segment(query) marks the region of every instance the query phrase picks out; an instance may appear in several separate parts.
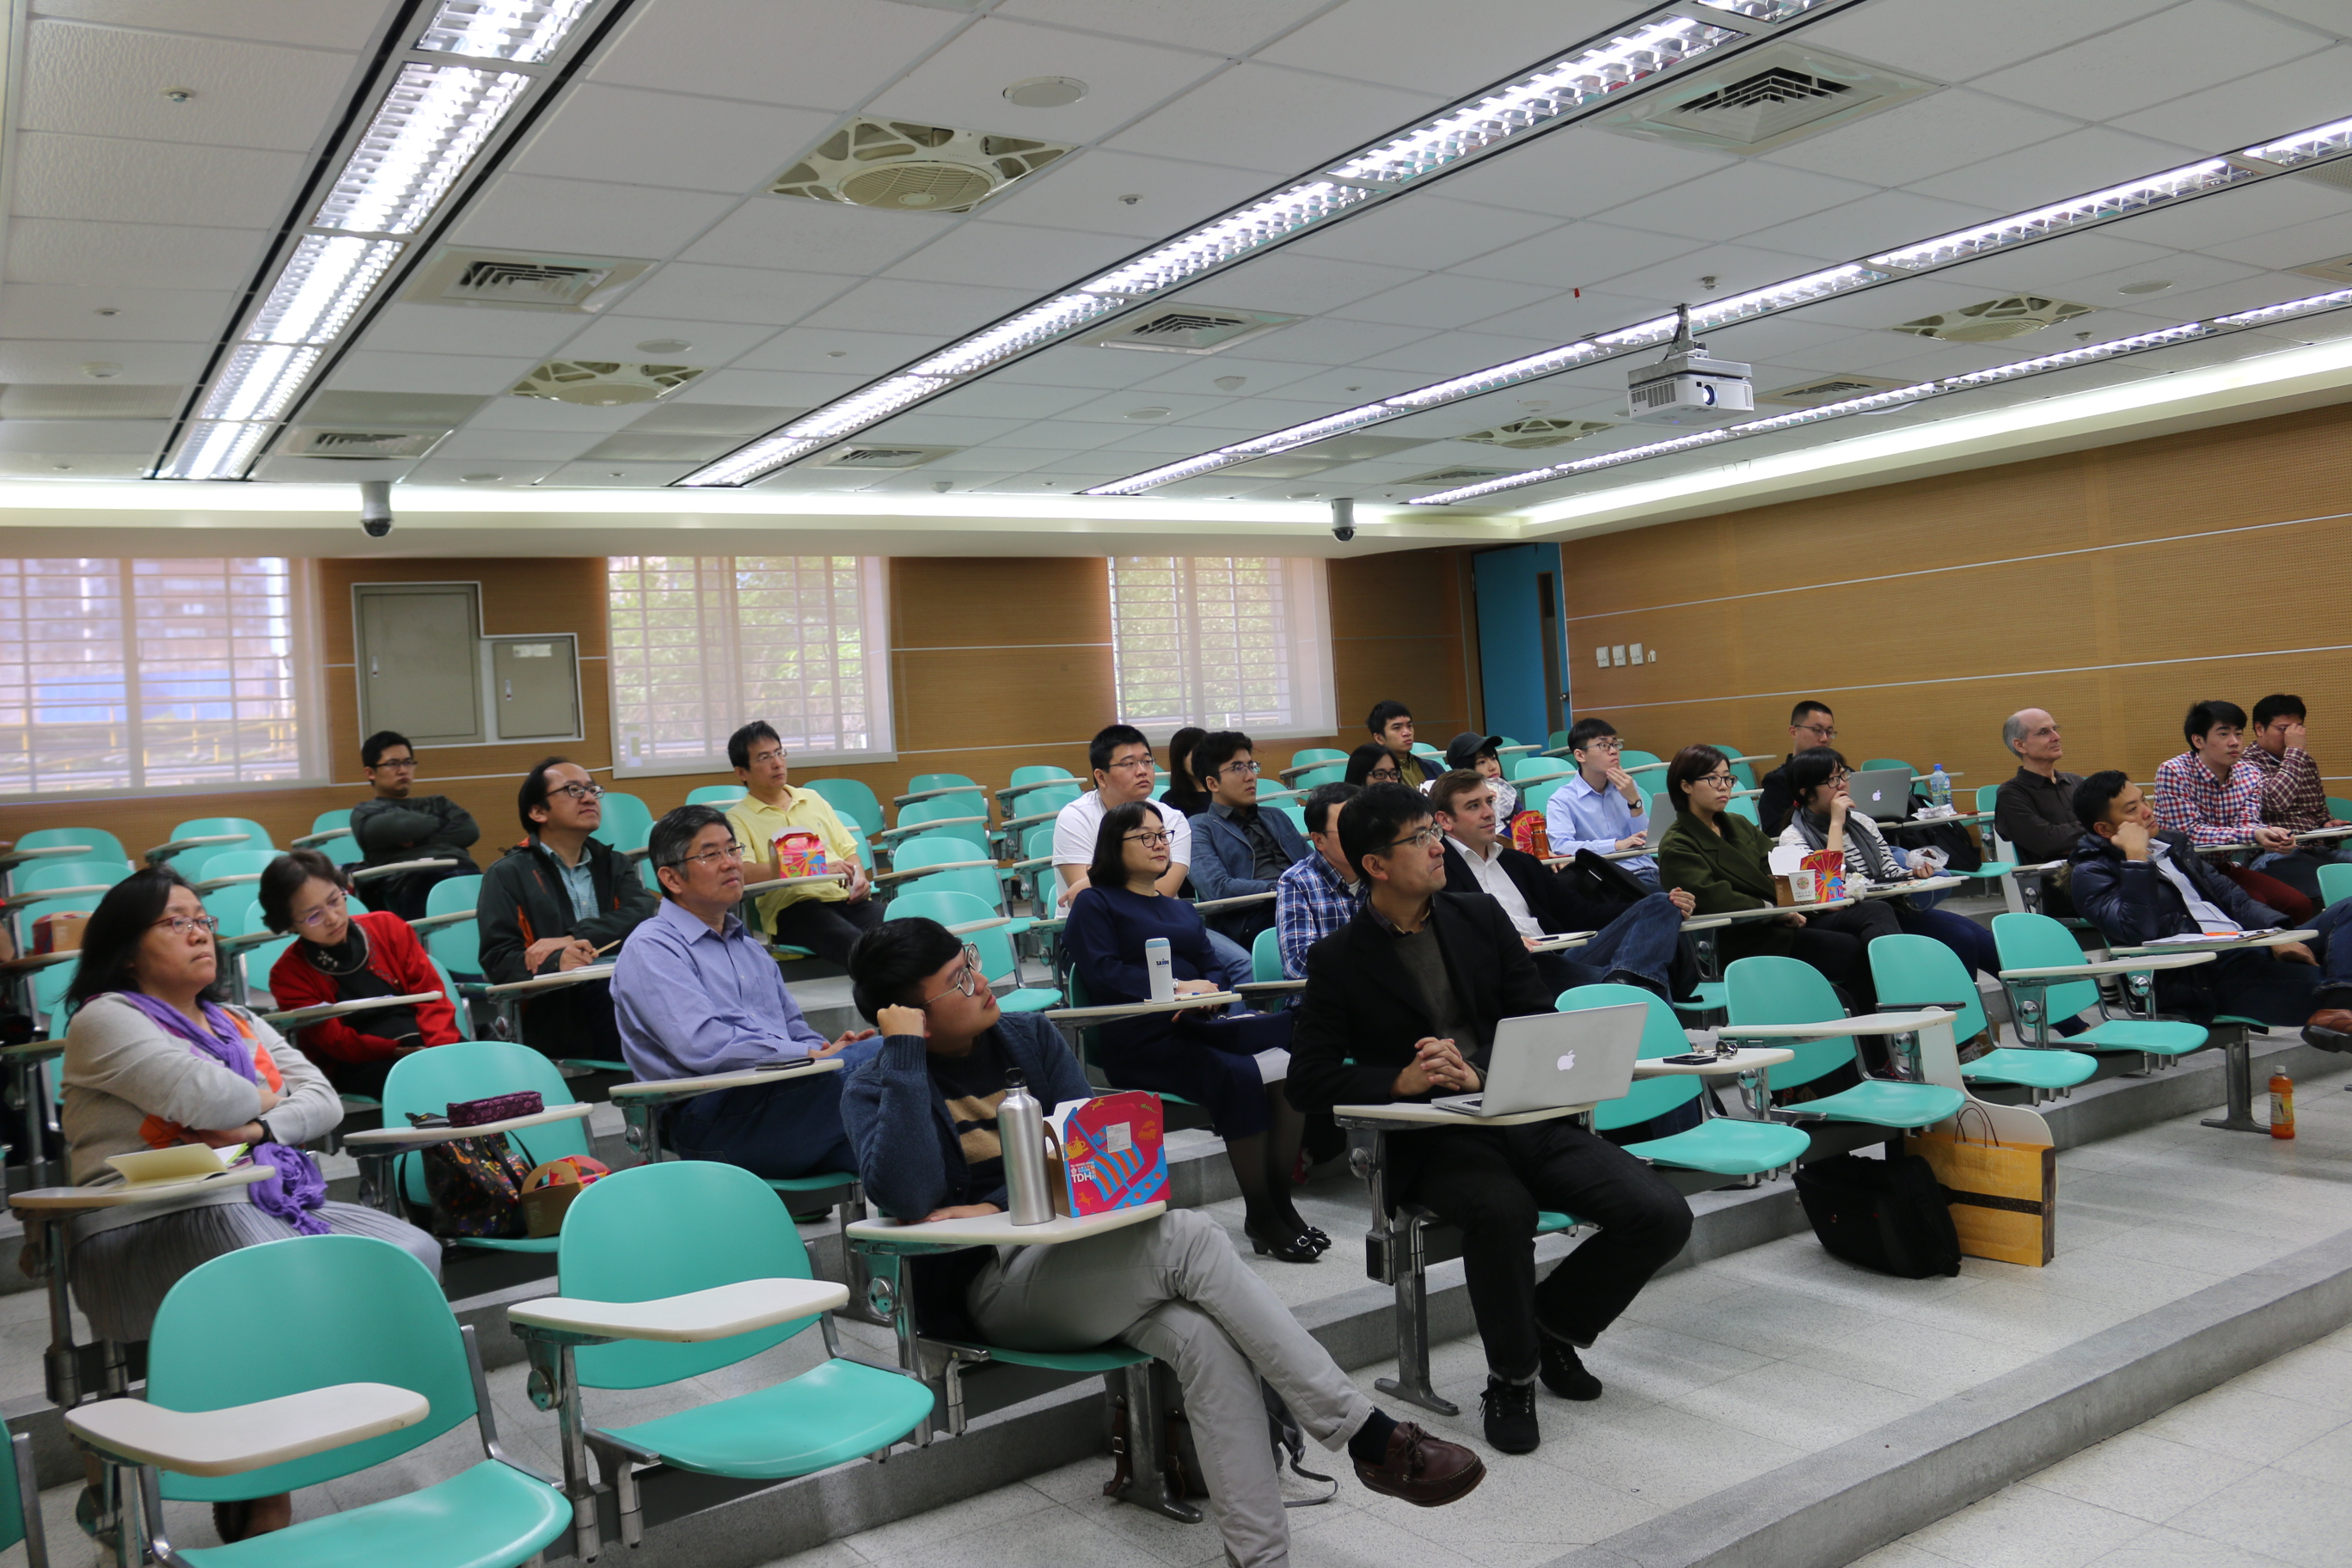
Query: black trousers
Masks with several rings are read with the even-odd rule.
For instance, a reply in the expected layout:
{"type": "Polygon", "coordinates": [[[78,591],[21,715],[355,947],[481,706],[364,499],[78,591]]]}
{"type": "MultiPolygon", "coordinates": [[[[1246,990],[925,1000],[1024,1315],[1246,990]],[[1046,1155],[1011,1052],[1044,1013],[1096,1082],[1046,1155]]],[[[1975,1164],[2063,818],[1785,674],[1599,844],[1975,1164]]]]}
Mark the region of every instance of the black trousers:
{"type": "Polygon", "coordinates": [[[1524,1381],[1539,1368],[1539,1334],[1587,1346],[1622,1312],[1651,1277],[1683,1249],[1693,1220],[1685,1199],[1643,1162],[1564,1119],[1507,1129],[1444,1128],[1415,1134],[1421,1163],[1398,1200],[1424,1206],[1463,1230],[1465,1284],[1491,1370],[1497,1376],[1524,1381]],[[1563,1212],[1601,1227],[1538,1283],[1532,1253],[1538,1210],[1563,1212]]]}
{"type": "Polygon", "coordinates": [[[523,1003],[520,1015],[522,1043],[551,1058],[614,1061],[624,1059],[608,980],[595,980],[544,993],[523,1003]]]}
{"type": "Polygon", "coordinates": [[[480,877],[480,868],[469,863],[460,867],[413,872],[363,881],[356,885],[357,896],[372,910],[387,910],[407,921],[425,917],[430,889],[440,881],[456,877],[480,877]]]}
{"type": "Polygon", "coordinates": [[[851,948],[861,934],[881,923],[883,917],[877,900],[871,896],[856,901],[800,899],[783,906],[777,913],[772,931],[778,942],[805,949],[828,962],[845,967],[851,948]]]}

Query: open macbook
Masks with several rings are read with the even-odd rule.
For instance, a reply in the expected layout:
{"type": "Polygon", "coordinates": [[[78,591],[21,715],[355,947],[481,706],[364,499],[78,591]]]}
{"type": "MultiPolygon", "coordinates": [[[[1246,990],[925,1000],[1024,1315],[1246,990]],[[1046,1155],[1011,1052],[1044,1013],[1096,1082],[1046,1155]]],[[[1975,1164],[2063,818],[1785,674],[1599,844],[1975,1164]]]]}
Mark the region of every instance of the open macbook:
{"type": "Polygon", "coordinates": [[[1637,1003],[1606,1007],[1505,1018],[1497,1026],[1482,1091],[1433,1099],[1433,1106],[1472,1116],[1497,1116],[1618,1099],[1627,1093],[1649,1009],[1637,1003]]]}
{"type": "Polygon", "coordinates": [[[1866,769],[1851,773],[1847,791],[1855,809],[1879,822],[1895,822],[1907,819],[1913,778],[1907,767],[1895,769],[1866,769]]]}

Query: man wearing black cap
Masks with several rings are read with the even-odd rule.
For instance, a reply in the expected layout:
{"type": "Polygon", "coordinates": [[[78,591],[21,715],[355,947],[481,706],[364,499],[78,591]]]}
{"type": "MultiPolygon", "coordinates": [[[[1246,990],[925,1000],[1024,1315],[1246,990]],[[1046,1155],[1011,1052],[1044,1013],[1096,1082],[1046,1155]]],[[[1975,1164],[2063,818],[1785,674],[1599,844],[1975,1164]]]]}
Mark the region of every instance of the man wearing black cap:
{"type": "Polygon", "coordinates": [[[1475,731],[1465,731],[1456,735],[1444,750],[1447,771],[1471,770],[1486,779],[1493,789],[1496,823],[1507,825],[1519,808],[1519,796],[1514,786],[1506,781],[1498,752],[1505,739],[1497,735],[1482,736],[1475,731]]]}

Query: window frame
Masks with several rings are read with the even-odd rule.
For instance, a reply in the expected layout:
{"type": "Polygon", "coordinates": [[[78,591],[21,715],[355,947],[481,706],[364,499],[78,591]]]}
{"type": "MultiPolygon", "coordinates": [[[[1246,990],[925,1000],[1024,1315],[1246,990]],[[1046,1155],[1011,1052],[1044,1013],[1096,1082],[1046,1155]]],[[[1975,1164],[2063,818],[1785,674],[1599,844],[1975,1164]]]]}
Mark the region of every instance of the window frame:
{"type": "Polygon", "coordinates": [[[1325,737],[1336,731],[1336,698],[1327,563],[1321,557],[1263,555],[1114,555],[1106,560],[1115,708],[1122,721],[1135,725],[1156,745],[1163,744],[1179,730],[1190,725],[1244,731],[1256,742],[1325,737]],[[1207,715],[1200,675],[1199,574],[1203,567],[1230,569],[1257,563],[1279,563],[1284,574],[1286,679],[1291,692],[1289,717],[1277,723],[1243,714],[1207,715]],[[1178,649],[1186,669],[1188,715],[1171,719],[1162,713],[1139,717],[1128,696],[1129,656],[1120,633],[1120,579],[1122,563],[1171,563],[1182,578],[1175,598],[1181,638],[1191,645],[1178,649]]]}

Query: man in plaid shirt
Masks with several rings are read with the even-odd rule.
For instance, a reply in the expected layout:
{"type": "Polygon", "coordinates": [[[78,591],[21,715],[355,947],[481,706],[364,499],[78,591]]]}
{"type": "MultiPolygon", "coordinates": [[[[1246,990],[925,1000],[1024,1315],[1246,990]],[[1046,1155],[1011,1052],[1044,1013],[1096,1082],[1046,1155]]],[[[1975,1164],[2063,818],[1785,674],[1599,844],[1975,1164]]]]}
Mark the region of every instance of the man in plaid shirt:
{"type": "Polygon", "coordinates": [[[2155,812],[2162,827],[2184,834],[2197,847],[2252,843],[2259,851],[2251,868],[2281,882],[2319,905],[2316,862],[2301,853],[2291,831],[2263,821],[2267,776],[2258,765],[2242,763],[2247,717],[2235,703],[2217,700],[2195,703],[2183,722],[2189,751],[2160,764],[2156,782],[2155,812]]]}
{"type": "MultiPolygon", "coordinates": [[[[2284,693],[2266,696],[2254,706],[2250,744],[2242,760],[2261,771],[2264,779],[2263,822],[2298,834],[2347,824],[2332,815],[2321,775],[2306,747],[2305,707],[2300,697],[2284,693]]],[[[2304,845],[2301,851],[2319,863],[2352,862],[2340,842],[2304,845]]]]}
{"type": "Polygon", "coordinates": [[[1285,977],[1305,979],[1307,949],[1350,921],[1361,904],[1364,887],[1355,879],[1339,843],[1338,815],[1345,802],[1362,793],[1361,786],[1335,782],[1316,787],[1306,798],[1302,808],[1315,853],[1292,865],[1276,882],[1276,926],[1285,977]]]}

